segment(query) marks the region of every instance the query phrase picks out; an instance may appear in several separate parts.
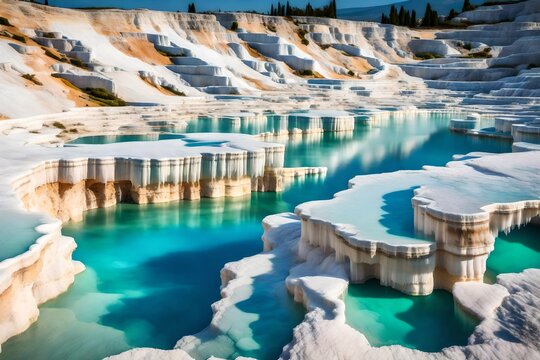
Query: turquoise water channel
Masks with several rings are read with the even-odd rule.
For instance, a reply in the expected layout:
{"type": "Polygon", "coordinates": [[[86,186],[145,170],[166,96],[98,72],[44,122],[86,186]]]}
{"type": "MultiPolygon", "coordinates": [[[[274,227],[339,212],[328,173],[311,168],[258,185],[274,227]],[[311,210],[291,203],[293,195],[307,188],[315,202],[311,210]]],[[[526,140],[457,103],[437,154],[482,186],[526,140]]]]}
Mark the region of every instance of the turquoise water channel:
{"type": "Polygon", "coordinates": [[[398,344],[428,352],[438,351],[445,347],[452,345],[465,345],[475,326],[474,320],[456,315],[454,307],[452,294],[443,290],[435,290],[430,296],[410,296],[388,287],[381,287],[377,280],[371,280],[364,284],[350,285],[345,299],[347,323],[362,332],[372,346],[381,346],[398,344]]]}
{"type": "MultiPolygon", "coordinates": [[[[26,332],[10,340],[2,346],[1,359],[97,359],[135,347],[145,346],[169,349],[183,336],[197,333],[207,327],[212,317],[211,304],[220,299],[220,270],[225,263],[258,253],[262,250],[261,221],[265,215],[292,210],[298,204],[310,200],[330,198],[334,193],[347,187],[347,181],[355,175],[386,172],[404,169],[419,169],[424,165],[444,165],[453,155],[475,151],[506,152],[511,150],[510,143],[494,139],[469,137],[452,133],[447,130],[449,115],[431,115],[392,120],[374,126],[360,126],[352,133],[328,133],[286,139],[286,166],[328,166],[327,177],[311,177],[291,183],[283,193],[255,193],[248,197],[229,199],[206,199],[157,205],[122,204],[113,208],[92,210],[86,213],[82,222],[64,224],[64,233],[75,238],[78,246],[73,256],[87,267],[68,292],[42,306],[39,320],[26,332]]],[[[471,327],[463,327],[454,314],[452,296],[440,291],[428,297],[409,297],[371,282],[366,285],[351,286],[347,299],[349,322],[363,331],[374,345],[397,344],[432,351],[451,344],[462,343],[471,333],[471,327]],[[437,319],[444,319],[447,330],[424,339],[420,336],[425,330],[424,307],[437,319]],[[362,325],[364,314],[369,326],[362,325]]],[[[204,358],[209,353],[230,358],[241,355],[267,359],[278,358],[283,346],[291,340],[293,327],[303,320],[304,311],[285,291],[283,280],[288,271],[275,265],[272,276],[258,276],[247,291],[245,300],[236,303],[237,321],[245,321],[250,341],[233,342],[234,336],[202,339],[210,344],[206,350],[192,352],[193,357],[204,358]]]]}
{"type": "Polygon", "coordinates": [[[533,224],[528,225],[514,230],[506,234],[502,232],[498,236],[495,243],[495,248],[487,260],[486,282],[491,282],[495,281],[497,275],[504,273],[518,272],[528,268],[540,268],[540,226],[533,224]]]}
{"type": "MultiPolygon", "coordinates": [[[[374,279],[364,284],[350,285],[345,299],[347,323],[366,335],[371,345],[376,346],[399,344],[428,352],[436,351],[448,346],[465,344],[474,327],[474,320],[464,316],[456,316],[454,307],[450,305],[453,301],[451,293],[441,290],[435,290],[430,296],[422,297],[407,296],[391,288],[383,288],[374,279]]],[[[486,282],[494,282],[497,275],[503,273],[520,272],[528,268],[540,268],[540,228],[536,225],[527,225],[506,234],[502,233],[497,237],[494,250],[490,255],[487,262],[486,282]]]]}

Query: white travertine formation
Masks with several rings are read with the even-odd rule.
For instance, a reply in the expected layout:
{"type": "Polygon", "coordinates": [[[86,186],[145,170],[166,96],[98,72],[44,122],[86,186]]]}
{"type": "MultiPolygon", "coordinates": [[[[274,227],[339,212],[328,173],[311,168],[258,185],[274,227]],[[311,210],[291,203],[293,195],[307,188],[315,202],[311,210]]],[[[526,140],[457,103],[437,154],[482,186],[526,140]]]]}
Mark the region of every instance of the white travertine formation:
{"type": "Polygon", "coordinates": [[[242,44],[232,42],[227,45],[230,47],[237,57],[241,59],[244,64],[264,75],[270,77],[274,81],[278,83],[286,83],[292,80],[286,78],[286,74],[287,72],[284,65],[276,62],[265,61],[259,60],[252,56],[242,44]]]}
{"type": "Polygon", "coordinates": [[[523,142],[514,142],[512,145],[512,151],[515,152],[534,151],[539,151],[540,149],[540,144],[534,144],[523,142]]]}
{"type": "Polygon", "coordinates": [[[511,133],[513,124],[519,124],[529,122],[533,120],[537,117],[533,115],[521,115],[517,116],[507,115],[505,116],[499,116],[495,117],[494,126],[497,131],[508,133],[511,133]]]}
{"type": "Polygon", "coordinates": [[[478,124],[478,120],[476,119],[451,119],[450,122],[449,128],[454,131],[462,132],[466,132],[467,130],[474,129],[478,124]]]}
{"type": "Polygon", "coordinates": [[[179,349],[167,350],[162,350],[150,348],[136,348],[123,353],[113,356],[111,356],[104,359],[111,360],[125,359],[134,360],[193,360],[193,358],[183,350],[179,349]]]}
{"type": "Polygon", "coordinates": [[[264,33],[249,33],[238,33],[239,38],[247,42],[252,47],[264,55],[284,62],[293,69],[300,71],[312,70],[317,70],[317,63],[300,50],[293,44],[287,43],[278,36],[269,35],[264,33]]]}
{"type": "MultiPolygon", "coordinates": [[[[458,304],[471,305],[474,301],[482,309],[483,320],[469,339],[468,345],[449,347],[434,353],[426,353],[397,345],[378,347],[371,347],[364,335],[345,323],[345,305],[342,298],[347,287],[348,277],[344,264],[336,261],[333,254],[324,253],[319,248],[307,248],[307,260],[291,270],[291,274],[287,280],[287,287],[297,300],[304,303],[308,311],[303,323],[294,329],[293,340],[284,349],[280,359],[325,359],[330,358],[352,359],[360,357],[366,359],[426,359],[497,358],[535,359],[540,358],[536,334],[540,322],[535,313],[540,300],[540,288],[537,284],[540,270],[530,269],[520,274],[508,274],[499,276],[496,285],[485,285],[493,288],[485,289],[481,283],[468,284],[453,293],[458,304]],[[491,296],[479,294],[482,290],[487,291],[491,296]]],[[[280,217],[291,216],[286,214],[278,214],[264,220],[278,223],[280,217]]],[[[284,242],[299,238],[296,232],[289,229],[290,239],[281,236],[284,242]]]]}
{"type": "Polygon", "coordinates": [[[22,45],[14,43],[8,43],[8,45],[12,47],[14,49],[19,53],[21,54],[28,55],[36,54],[38,51],[39,50],[35,47],[22,45]]]}
{"type": "MultiPolygon", "coordinates": [[[[516,23],[510,22],[508,23],[504,23],[488,25],[478,25],[472,26],[465,30],[459,30],[437,33],[436,35],[438,39],[442,39],[455,40],[463,42],[479,42],[491,47],[506,46],[512,45],[516,41],[522,38],[540,35],[537,23],[516,23]]],[[[535,51],[534,49],[530,49],[531,53],[535,51]]]]}
{"type": "Polygon", "coordinates": [[[344,111],[332,111],[310,110],[301,112],[292,112],[287,114],[242,112],[234,113],[222,113],[218,115],[201,117],[199,121],[204,121],[204,125],[205,131],[218,132],[235,132],[242,133],[257,134],[259,138],[270,139],[275,136],[284,135],[311,134],[325,132],[349,132],[355,129],[355,114],[344,111]]]}
{"type": "Polygon", "coordinates": [[[526,142],[536,144],[540,144],[540,118],[536,118],[535,120],[529,122],[521,123],[515,123],[511,125],[511,133],[513,138],[515,142],[526,142]]]}
{"type": "Polygon", "coordinates": [[[477,282],[456,284],[453,293],[457,305],[466,311],[474,306],[473,314],[482,321],[476,328],[467,345],[444,348],[440,352],[428,353],[399,346],[372,347],[364,335],[346,324],[345,305],[342,299],[349,283],[349,277],[345,263],[337,261],[334,254],[325,252],[321,248],[305,247],[306,257],[302,262],[294,264],[295,256],[301,240],[301,228],[300,219],[290,212],[266,217],[263,221],[265,252],[239,261],[227,264],[222,271],[222,299],[213,305],[214,315],[212,324],[200,334],[182,338],[174,350],[167,351],[152,349],[133,350],[117,355],[114,359],[164,358],[183,359],[185,350],[197,358],[207,358],[209,349],[199,349],[202,340],[215,335],[215,342],[209,346],[224,357],[229,357],[234,348],[228,339],[242,336],[245,343],[250,343],[249,321],[254,321],[246,314],[239,312],[235,304],[244,300],[254,279],[264,273],[268,281],[283,281],[283,267],[292,267],[286,281],[287,288],[294,298],[305,305],[307,313],[302,323],[294,329],[292,341],[283,349],[280,359],[306,359],[323,360],[331,358],[350,359],[432,359],[495,358],[536,359],[540,358],[536,335],[540,324],[540,320],[536,314],[540,302],[539,269],[526,269],[523,273],[499,275],[495,285],[487,285],[477,282]]]}
{"type": "MultiPolygon", "coordinates": [[[[76,246],[73,239],[61,235],[61,221],[44,220],[20,211],[21,201],[26,209],[48,213],[62,220],[79,219],[84,211],[91,208],[110,206],[122,201],[130,200],[139,203],[171,201],[176,199],[243,195],[252,191],[278,191],[288,177],[324,173],[324,169],[314,168],[283,169],[284,146],[280,144],[263,143],[248,135],[230,134],[190,134],[176,140],[100,145],[74,145],[63,147],[46,147],[25,143],[21,140],[34,135],[27,134],[4,136],[3,150],[5,155],[1,160],[0,201],[2,205],[2,223],[8,224],[13,234],[6,234],[12,243],[4,243],[0,272],[0,296],[2,303],[0,310],[0,342],[25,330],[38,316],[37,306],[65,291],[72,282],[76,273],[82,270],[82,265],[71,260],[71,254],[76,246]],[[38,225],[37,231],[43,234],[40,238],[32,229],[38,225]]],[[[13,128],[17,121],[3,122],[4,128],[13,128]]],[[[22,125],[31,127],[31,122],[22,125]]]]}
{"type": "Polygon", "coordinates": [[[86,64],[90,64],[93,59],[92,51],[84,46],[79,40],[64,38],[60,32],[45,32],[36,30],[34,40],[39,44],[44,46],[53,48],[69,57],[78,59],[86,64]]]}
{"type": "Polygon", "coordinates": [[[419,39],[413,39],[408,44],[411,51],[415,54],[423,52],[427,52],[437,54],[443,56],[460,55],[461,53],[450,45],[447,41],[443,40],[419,39]]]}
{"type": "MultiPolygon", "coordinates": [[[[474,26],[467,29],[440,31],[433,40],[422,31],[372,23],[319,18],[297,17],[293,23],[284,18],[238,13],[209,15],[144,11],[79,10],[41,7],[33,4],[6,0],[0,7],[0,12],[5,12],[18,30],[68,56],[83,59],[90,71],[58,62],[49,67],[51,59],[35,46],[28,44],[23,48],[12,39],[0,39],[0,79],[7,89],[2,99],[2,117],[15,117],[58,112],[80,105],[80,98],[65,84],[49,77],[55,72],[78,83],[79,87],[98,86],[113,89],[119,97],[132,104],[169,104],[179,107],[186,103],[185,99],[161,88],[166,87],[189,96],[207,94],[223,95],[240,94],[254,94],[272,103],[293,102],[318,102],[320,97],[333,103],[357,104],[369,97],[371,102],[381,104],[383,98],[402,104],[440,108],[460,103],[467,105],[536,104],[538,96],[538,70],[534,67],[539,54],[535,47],[539,29],[537,23],[517,16],[513,22],[474,26]],[[428,50],[443,44],[465,55],[491,47],[490,59],[447,58],[416,62],[410,46],[428,50]],[[30,86],[19,74],[34,73],[44,86],[30,86]],[[325,79],[305,79],[310,73],[296,72],[286,65],[287,61],[301,70],[313,70],[325,79]],[[249,46],[249,42],[267,50],[267,57],[249,46]],[[22,97],[36,105],[31,107],[21,106],[22,97]],[[232,22],[239,23],[239,31],[230,30],[232,22]],[[462,45],[471,41],[472,51],[466,51],[462,45]],[[324,84],[324,81],[340,81],[342,85],[324,84]],[[35,23],[27,23],[29,18],[36,19],[35,23]],[[408,75],[423,77],[426,82],[408,75]],[[307,46],[299,34],[309,41],[307,46]],[[155,23],[162,24],[157,31],[155,23]]],[[[447,48],[447,56],[459,56],[447,48]]],[[[528,15],[534,15],[535,7],[530,7],[528,15]]]]}
{"type": "MultiPolygon", "coordinates": [[[[178,131],[200,116],[209,116],[234,130],[258,129],[261,121],[272,124],[272,130],[260,138],[297,134],[295,141],[315,141],[326,130],[346,139],[360,117],[369,125],[389,118],[389,111],[400,110],[392,116],[405,120],[418,109],[448,109],[460,117],[459,110],[488,112],[495,117],[496,131],[507,132],[515,128],[515,140],[536,141],[539,91],[538,47],[540,11],[536,0],[487,8],[464,14],[461,20],[503,22],[435,33],[435,40],[428,31],[364,22],[299,17],[294,19],[237,13],[211,15],[157,12],[142,10],[72,10],[4,0],[0,7],[18,31],[67,56],[83,60],[91,71],[54,62],[32,43],[23,46],[7,36],[0,39],[0,118],[50,113],[16,122],[1,121],[3,157],[0,161],[0,217],[17,236],[3,243],[0,277],[0,342],[25,329],[37,318],[37,305],[64,292],[82,266],[70,259],[76,243],[61,235],[58,223],[20,212],[21,205],[65,219],[79,219],[84,210],[128,200],[143,203],[204,196],[234,196],[256,191],[280,190],[289,177],[325,173],[323,168],[283,168],[283,146],[268,145],[237,135],[193,134],[181,139],[157,142],[53,148],[79,133],[84,134],[146,133],[150,131],[178,131]],[[105,87],[129,102],[146,106],[114,109],[93,108],[71,109],[81,105],[78,94],[50,75],[56,71],[80,87],[105,87]],[[448,58],[417,62],[413,57],[415,52],[436,50],[448,58]],[[491,58],[457,58],[489,48],[491,58]],[[317,78],[307,80],[294,70],[315,70],[317,78]],[[355,114],[316,109],[350,109],[365,105],[355,114]],[[236,92],[250,96],[201,97],[202,93],[228,95],[236,92]],[[162,86],[186,93],[187,97],[171,96],[162,86]],[[35,73],[43,87],[20,76],[35,73]],[[32,229],[45,222],[42,236],[32,229]],[[233,21],[240,24],[238,32],[230,31],[233,21]],[[301,42],[300,29],[310,44],[301,42]],[[472,50],[466,52],[464,44],[470,42],[472,50]]],[[[296,260],[304,261],[290,271],[286,288],[310,310],[281,357],[322,359],[335,358],[538,358],[538,271],[500,276],[496,285],[480,285],[486,262],[497,231],[538,219],[539,195],[538,145],[516,141],[511,155],[471,155],[446,167],[353,178],[351,189],[326,202],[300,205],[301,221],[291,214],[265,218],[265,253],[226,266],[222,273],[224,299],[214,306],[215,316],[209,329],[227,340],[240,338],[239,346],[253,346],[248,322],[234,317],[234,304],[249,292],[254,277],[269,273],[275,283],[282,283],[296,260]],[[446,348],[440,353],[428,354],[395,346],[372,349],[364,336],[345,324],[342,297],[349,281],[360,282],[372,277],[410,294],[427,294],[435,287],[452,289],[458,306],[483,320],[467,346],[446,348]],[[425,236],[415,236],[412,227],[425,236]]],[[[371,131],[362,142],[347,144],[339,152],[321,153],[332,172],[338,168],[336,158],[353,156],[359,148],[371,153],[367,163],[380,157],[380,147],[393,143],[371,131]]],[[[130,358],[189,358],[183,350],[136,349],[120,356],[130,358]]],[[[197,336],[182,338],[176,346],[199,355],[205,353],[197,336]]],[[[414,138],[399,152],[405,154],[424,139],[414,138]]]]}
{"type": "Polygon", "coordinates": [[[508,290],[503,286],[496,284],[487,284],[479,282],[458,282],[453,287],[452,292],[456,301],[462,310],[480,320],[491,318],[495,315],[495,311],[501,304],[504,298],[509,295],[508,290]]]}
{"type": "Polygon", "coordinates": [[[296,212],[302,220],[302,238],[300,252],[306,247],[317,246],[326,251],[335,251],[337,261],[349,260],[351,281],[362,282],[374,277],[380,279],[381,284],[393,287],[410,294],[430,294],[434,287],[450,289],[458,281],[482,280],[487,257],[492,250],[495,236],[501,230],[505,230],[528,222],[540,213],[540,194],[539,179],[540,159],[535,152],[488,156],[450,163],[444,168],[427,168],[421,171],[401,171],[387,174],[360,176],[350,180],[350,189],[336,194],[334,199],[330,200],[309,202],[298,206],[296,212]],[[424,239],[416,237],[414,232],[406,229],[413,224],[416,232],[424,235],[424,239]],[[412,198],[412,209],[408,208],[412,198]]]}
{"type": "Polygon", "coordinates": [[[473,23],[498,23],[517,20],[525,21],[529,21],[529,15],[540,13],[540,4],[536,1],[524,1],[522,2],[517,2],[514,4],[505,4],[489,6],[482,6],[474,10],[465,12],[461,14],[456,18],[451,21],[458,23],[463,21],[467,21],[473,23]]]}
{"type": "Polygon", "coordinates": [[[237,196],[256,191],[275,191],[281,189],[281,181],[276,172],[283,166],[284,145],[261,143],[246,135],[228,134],[190,134],[178,140],[165,140],[157,142],[125,143],[102,145],[72,145],[68,147],[43,150],[38,147],[26,150],[38,154],[33,161],[38,164],[14,182],[15,190],[28,209],[45,211],[64,220],[80,218],[83,211],[88,208],[112,205],[119,201],[129,199],[138,203],[160,202],[186,198],[237,196]],[[55,193],[63,195],[55,202],[55,193]],[[75,200],[82,195],[82,200],[75,200]],[[50,204],[48,198],[54,200],[50,204]]]}
{"type": "Polygon", "coordinates": [[[293,113],[288,115],[288,128],[299,129],[304,133],[317,132],[333,132],[350,131],[354,130],[355,122],[355,118],[353,114],[343,111],[312,111],[314,110],[303,113],[293,113]]]}
{"type": "Polygon", "coordinates": [[[58,73],[55,75],[68,81],[77,87],[82,89],[91,88],[103,88],[107,90],[112,93],[116,92],[115,84],[114,84],[113,80],[106,78],[104,75],[96,73],[83,73],[73,70],[58,73]]]}
{"type": "MultiPolygon", "coordinates": [[[[84,266],[80,262],[72,260],[71,256],[76,247],[75,240],[61,235],[61,221],[48,219],[46,223],[41,224],[35,229],[39,236],[33,245],[25,252],[0,262],[0,301],[2,305],[0,309],[0,343],[4,342],[9,338],[26,330],[38,317],[39,313],[38,306],[46,301],[56,297],[63,292],[73,283],[75,275],[83,270],[84,266]]],[[[6,213],[3,219],[11,227],[22,220],[14,221],[6,213]]],[[[29,224],[23,224],[19,230],[24,231],[23,227],[29,224]]],[[[12,236],[22,236],[15,232],[12,236]]]]}
{"type": "Polygon", "coordinates": [[[507,77],[516,75],[518,72],[512,68],[494,68],[476,69],[473,71],[467,67],[456,67],[448,66],[442,67],[424,66],[420,65],[401,65],[401,68],[409,75],[423,78],[429,80],[463,81],[495,81],[507,77]]]}

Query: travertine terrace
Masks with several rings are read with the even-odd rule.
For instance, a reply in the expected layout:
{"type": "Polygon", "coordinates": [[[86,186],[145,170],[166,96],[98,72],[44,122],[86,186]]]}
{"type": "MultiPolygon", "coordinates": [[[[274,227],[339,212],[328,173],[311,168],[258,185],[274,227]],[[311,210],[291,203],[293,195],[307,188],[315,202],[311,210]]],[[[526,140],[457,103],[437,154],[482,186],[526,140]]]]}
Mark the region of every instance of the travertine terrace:
{"type": "MultiPolygon", "coordinates": [[[[307,314],[280,355],[282,359],[419,358],[540,358],[539,342],[540,269],[528,269],[521,273],[500,275],[494,284],[483,284],[487,258],[494,247],[497,233],[539,220],[540,208],[540,0],[485,6],[461,14],[452,21],[464,27],[422,30],[375,23],[304,17],[285,18],[243,13],[193,14],[135,10],[71,10],[12,0],[0,2],[0,13],[11,25],[0,25],[0,225],[8,229],[0,261],[0,344],[29,328],[39,317],[38,306],[66,291],[85,265],[71,258],[78,240],[62,235],[62,222],[80,220],[86,210],[128,202],[143,204],[216,197],[246,196],[254,192],[279,192],[290,179],[339,171],[339,167],[286,167],[283,137],[307,141],[329,132],[347,135],[356,128],[394,119],[445,113],[453,116],[448,131],[513,141],[513,152],[499,155],[482,153],[458,154],[445,166],[361,176],[350,179],[348,188],[330,199],[299,204],[294,213],[271,215],[264,220],[264,253],[225,265],[221,273],[223,298],[213,305],[214,320],[203,332],[180,338],[174,350],[134,349],[117,356],[128,359],[186,359],[210,332],[229,339],[230,315],[238,290],[263,273],[284,284],[292,297],[305,306],[307,314]],[[362,283],[372,278],[407,294],[424,296],[439,288],[452,292],[457,307],[481,321],[465,346],[452,346],[434,354],[398,346],[372,347],[364,335],[346,324],[343,297],[350,283],[362,283]],[[415,236],[401,234],[378,221],[385,215],[415,228],[415,236]],[[81,136],[109,136],[109,144],[85,145],[68,143],[81,136]],[[201,118],[212,120],[208,133],[182,133],[201,118]],[[118,135],[141,135],[137,143],[114,142],[118,135]],[[403,207],[384,211],[390,196],[403,207]],[[273,272],[269,258],[275,259],[287,271],[273,272]],[[418,53],[436,53],[436,59],[418,60],[418,53]],[[110,100],[95,95],[102,89],[116,96],[110,100]],[[176,137],[159,141],[163,133],[176,137]],[[112,101],[128,106],[108,107],[112,101]],[[482,129],[484,121],[494,126],[482,129]]],[[[377,137],[357,146],[377,156],[377,137]]]]}

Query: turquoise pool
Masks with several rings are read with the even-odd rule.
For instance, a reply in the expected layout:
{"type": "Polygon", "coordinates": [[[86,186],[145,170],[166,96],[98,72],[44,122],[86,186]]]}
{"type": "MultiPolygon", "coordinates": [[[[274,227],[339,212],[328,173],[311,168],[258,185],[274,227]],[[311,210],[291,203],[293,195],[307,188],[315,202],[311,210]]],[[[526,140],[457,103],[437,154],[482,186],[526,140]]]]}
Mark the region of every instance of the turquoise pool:
{"type": "Polygon", "coordinates": [[[347,323],[364,334],[372,346],[379,346],[399,344],[407,347],[429,352],[438,351],[445,347],[453,345],[466,345],[468,337],[472,334],[475,324],[473,320],[457,315],[454,310],[452,294],[443,290],[435,290],[431,295],[419,297],[409,296],[391,288],[380,286],[378,281],[372,279],[364,284],[349,285],[348,292],[345,299],[347,323]]]}
{"type": "Polygon", "coordinates": [[[487,262],[486,281],[491,282],[495,281],[496,276],[502,273],[516,272],[520,272],[528,268],[536,268],[540,267],[540,226],[536,224],[528,224],[530,225],[515,229],[506,234],[501,231],[495,242],[495,247],[489,257],[487,262]]]}
{"type": "MultiPolygon", "coordinates": [[[[268,214],[292,210],[300,202],[331,197],[334,193],[347,187],[348,180],[356,175],[420,168],[424,165],[444,165],[453,155],[474,151],[509,152],[511,143],[495,139],[470,137],[452,133],[447,128],[449,116],[436,115],[399,120],[390,120],[379,125],[358,127],[353,133],[318,134],[282,140],[287,145],[286,166],[328,166],[326,178],[307,178],[303,181],[295,181],[282,193],[256,193],[249,197],[233,199],[207,199],[166,204],[142,206],[123,204],[114,208],[89,211],[82,222],[65,224],[63,232],[76,238],[78,248],[73,256],[88,266],[67,293],[41,307],[40,319],[26,332],[3,345],[0,359],[97,359],[134,347],[149,346],[167,349],[172,348],[180,337],[198,332],[208,325],[212,315],[210,304],[219,299],[220,270],[226,262],[237,260],[262,251],[261,219],[268,214]]],[[[235,306],[242,315],[238,321],[249,318],[250,344],[236,344],[228,338],[208,338],[209,349],[192,354],[201,359],[209,352],[226,358],[241,355],[267,359],[275,359],[292,337],[292,328],[302,320],[304,312],[286,293],[283,282],[270,283],[262,276],[253,286],[253,295],[235,306]]],[[[408,298],[399,293],[389,296],[387,288],[370,283],[369,295],[375,306],[371,312],[383,311],[388,298],[403,297],[404,306],[415,309],[432,302],[435,310],[444,309],[449,327],[429,349],[459,342],[470,334],[470,327],[463,328],[453,316],[453,298],[444,292],[427,298],[408,298]]],[[[367,337],[423,349],[423,340],[400,331],[388,341],[376,329],[367,337]]],[[[421,321],[412,316],[407,318],[408,325],[421,327],[421,321]]]]}
{"type": "MultiPolygon", "coordinates": [[[[452,302],[452,295],[446,291],[435,290],[432,295],[425,297],[413,297],[405,295],[393,289],[381,287],[377,281],[371,280],[364,284],[350,285],[345,300],[347,321],[350,325],[364,333],[372,346],[381,346],[398,344],[425,351],[437,351],[444,347],[454,345],[465,345],[475,325],[475,321],[462,313],[457,317],[452,302]]],[[[495,281],[496,276],[502,273],[520,272],[528,268],[540,268],[540,228],[536,225],[528,225],[514,230],[507,234],[501,233],[496,239],[494,251],[490,255],[487,262],[486,281],[491,283],[495,281]]]]}

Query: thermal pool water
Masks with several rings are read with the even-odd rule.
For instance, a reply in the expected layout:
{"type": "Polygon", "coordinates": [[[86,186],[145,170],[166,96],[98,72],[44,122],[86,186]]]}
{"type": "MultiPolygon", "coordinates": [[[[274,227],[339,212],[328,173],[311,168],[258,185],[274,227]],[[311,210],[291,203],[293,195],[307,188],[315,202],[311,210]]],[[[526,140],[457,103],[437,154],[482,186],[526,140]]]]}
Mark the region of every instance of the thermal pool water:
{"type": "MultiPolygon", "coordinates": [[[[325,177],[313,177],[292,181],[282,193],[254,193],[249,197],[179,202],[155,205],[122,204],[113,208],[92,210],[86,213],[82,222],[65,224],[62,232],[75,238],[78,245],[73,257],[88,266],[68,292],[42,306],[39,320],[26,332],[11,339],[2,346],[1,359],[98,359],[135,347],[172,348],[181,337],[199,332],[209,324],[212,316],[211,304],[220,299],[220,270],[224,264],[262,251],[261,221],[266,215],[293,210],[296,205],[306,201],[330,198],[336,192],[346,188],[348,180],[356,175],[388,172],[403,169],[419,169],[424,165],[443,165],[452,159],[452,155],[475,151],[492,152],[511,152],[511,143],[497,139],[469,137],[448,131],[449,115],[434,114],[392,119],[368,126],[359,126],[352,132],[299,135],[271,140],[286,143],[286,166],[326,166],[329,170],[325,177]]],[[[474,325],[465,323],[455,314],[452,295],[440,290],[427,297],[410,297],[372,281],[362,285],[351,285],[346,298],[348,323],[364,333],[373,345],[399,344],[428,351],[435,351],[449,345],[465,343],[474,325]],[[447,329],[427,337],[420,336],[428,321],[444,321],[447,329]],[[424,309],[430,318],[415,316],[424,309]]],[[[261,276],[246,291],[244,299],[236,304],[237,321],[245,321],[250,341],[234,343],[233,336],[210,337],[191,356],[202,359],[211,354],[228,357],[242,355],[265,359],[277,359],[283,346],[291,340],[293,327],[302,321],[304,309],[287,294],[283,282],[261,276]]],[[[487,263],[495,274],[508,270],[497,259],[487,263]]],[[[284,280],[289,269],[277,267],[272,270],[284,280]]],[[[520,242],[507,241],[506,247],[520,252],[520,242]]],[[[107,142],[106,138],[94,138],[89,143],[107,142]]],[[[531,264],[539,265],[537,256],[531,264]]],[[[413,228],[400,230],[410,232],[413,228]]]]}

